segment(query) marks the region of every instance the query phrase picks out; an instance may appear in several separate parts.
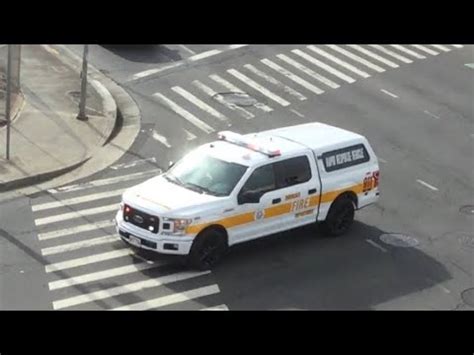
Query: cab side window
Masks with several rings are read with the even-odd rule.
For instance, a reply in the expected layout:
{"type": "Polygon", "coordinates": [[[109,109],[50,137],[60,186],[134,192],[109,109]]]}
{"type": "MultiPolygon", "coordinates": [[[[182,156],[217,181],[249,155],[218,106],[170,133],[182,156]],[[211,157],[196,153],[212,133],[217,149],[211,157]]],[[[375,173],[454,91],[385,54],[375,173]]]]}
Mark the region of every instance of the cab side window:
{"type": "Polygon", "coordinates": [[[264,195],[263,194],[276,188],[274,169],[273,166],[275,164],[270,164],[259,167],[255,170],[248,179],[244,185],[240,193],[252,192],[264,195]]]}
{"type": "Polygon", "coordinates": [[[311,178],[311,170],[309,162],[307,156],[301,156],[299,157],[292,158],[275,163],[275,168],[276,184],[278,189],[287,187],[295,185],[309,181],[311,178]]]}

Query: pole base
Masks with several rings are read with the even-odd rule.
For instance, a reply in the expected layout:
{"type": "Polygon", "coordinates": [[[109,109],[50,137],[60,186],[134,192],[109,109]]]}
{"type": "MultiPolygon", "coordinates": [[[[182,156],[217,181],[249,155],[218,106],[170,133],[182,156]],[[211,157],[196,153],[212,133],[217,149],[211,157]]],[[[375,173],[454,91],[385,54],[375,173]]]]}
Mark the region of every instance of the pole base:
{"type": "Polygon", "coordinates": [[[88,121],[88,117],[87,115],[81,116],[83,115],[78,115],[77,117],[76,115],[76,119],[82,121],[88,121]]]}

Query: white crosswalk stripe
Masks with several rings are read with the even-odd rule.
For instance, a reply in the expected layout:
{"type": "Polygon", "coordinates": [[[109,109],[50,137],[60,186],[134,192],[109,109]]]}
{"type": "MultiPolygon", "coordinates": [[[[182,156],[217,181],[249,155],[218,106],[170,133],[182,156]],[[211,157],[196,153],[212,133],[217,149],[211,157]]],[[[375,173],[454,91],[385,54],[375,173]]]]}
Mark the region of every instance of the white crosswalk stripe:
{"type": "Polygon", "coordinates": [[[395,58],[405,63],[412,63],[413,61],[392,51],[382,46],[378,45],[371,45],[371,47],[375,48],[382,52],[395,58]]]}
{"type": "Polygon", "coordinates": [[[295,82],[308,90],[318,95],[324,93],[324,90],[321,89],[303,79],[284,68],[280,66],[268,59],[262,59],[261,62],[279,73],[284,76],[295,82]]]}
{"type": "Polygon", "coordinates": [[[433,50],[425,46],[421,45],[412,45],[412,46],[429,54],[435,56],[439,54],[439,52],[433,50]]]}
{"type": "Polygon", "coordinates": [[[375,53],[359,45],[349,45],[349,47],[350,47],[380,62],[383,63],[392,68],[397,68],[400,66],[399,65],[375,53]]]}
{"type": "Polygon", "coordinates": [[[247,119],[250,119],[256,117],[252,113],[230,102],[226,101],[224,97],[206,85],[197,80],[192,82],[192,84],[199,89],[222,105],[226,107],[231,110],[233,110],[237,112],[247,119]]]}
{"type": "Polygon", "coordinates": [[[206,296],[212,295],[220,292],[220,291],[217,285],[211,285],[192,290],[161,297],[155,299],[116,308],[113,310],[148,310],[163,307],[169,305],[187,301],[206,296]]]}
{"type": "MultiPolygon", "coordinates": [[[[241,93],[245,94],[245,92],[233,84],[219,76],[215,74],[208,76],[213,80],[232,92],[237,93],[241,93]]],[[[265,112],[270,112],[274,110],[269,106],[263,103],[259,102],[257,102],[254,106],[259,109],[263,110],[265,112]]]]}
{"type": "Polygon", "coordinates": [[[99,229],[103,229],[115,226],[114,220],[106,220],[104,221],[96,222],[92,222],[85,224],[77,226],[73,226],[65,229],[50,231],[52,232],[40,233],[38,235],[38,239],[43,241],[72,235],[95,230],[99,229]]]}
{"type": "Polygon", "coordinates": [[[268,82],[276,86],[281,89],[285,92],[297,98],[298,100],[303,101],[307,99],[306,97],[297,91],[290,87],[286,85],[285,85],[273,77],[258,69],[252,65],[251,64],[247,64],[243,66],[256,75],[264,79],[268,82]]]}
{"type": "Polygon", "coordinates": [[[111,178],[107,178],[84,183],[80,184],[69,185],[58,188],[48,190],[49,193],[54,194],[65,192],[77,191],[90,188],[99,187],[112,184],[145,178],[145,177],[154,176],[161,173],[163,171],[160,169],[154,169],[146,171],[119,176],[111,178]]]}
{"type": "Polygon", "coordinates": [[[385,71],[386,70],[377,65],[372,63],[369,61],[357,55],[356,55],[349,51],[339,46],[335,45],[326,45],[330,48],[346,56],[351,59],[360,63],[380,73],[385,71]]]}
{"type": "Polygon", "coordinates": [[[349,76],[326,64],[298,49],[296,49],[292,50],[292,52],[297,55],[298,55],[309,62],[319,67],[324,70],[341,79],[349,83],[352,83],[356,81],[356,80],[349,76]]]}
{"type": "Polygon", "coordinates": [[[119,239],[118,235],[108,235],[105,236],[89,239],[77,242],[70,243],[42,249],[41,250],[42,255],[45,256],[61,253],[68,252],[84,248],[88,248],[104,244],[111,243],[118,241],[119,239]]]}
{"type": "Polygon", "coordinates": [[[158,99],[169,108],[177,114],[186,119],[190,123],[204,132],[208,134],[216,131],[213,128],[202,121],[191,113],[180,106],[162,94],[160,93],[156,93],[152,96],[158,99]]]}
{"type": "Polygon", "coordinates": [[[184,89],[178,86],[173,86],[172,90],[179,94],[202,110],[208,113],[212,116],[222,121],[228,121],[228,118],[195,96],[184,89]]]}
{"type": "Polygon", "coordinates": [[[390,45],[393,47],[416,58],[421,59],[425,59],[426,57],[416,52],[405,47],[401,45],[390,45]]]}
{"type": "Polygon", "coordinates": [[[313,45],[311,45],[307,47],[307,48],[333,62],[347,69],[364,78],[367,78],[371,75],[367,73],[344,61],[325,51],[313,45]]]}
{"type": "Polygon", "coordinates": [[[284,107],[290,105],[290,103],[259,84],[245,75],[234,69],[228,69],[227,72],[243,82],[247,85],[251,87],[255,90],[284,107]]]}
{"type": "Polygon", "coordinates": [[[456,48],[462,48],[465,46],[461,45],[452,45],[456,48]]]}
{"type": "Polygon", "coordinates": [[[447,52],[451,51],[451,49],[445,46],[441,45],[430,45],[433,47],[445,52],[447,52]]]}
{"type": "Polygon", "coordinates": [[[49,290],[55,290],[60,289],[76,285],[103,280],[108,278],[126,275],[131,273],[143,271],[155,268],[162,265],[153,263],[152,264],[144,263],[138,263],[105,270],[73,277],[65,279],[57,280],[49,283],[49,290]]]}
{"type": "Polygon", "coordinates": [[[210,307],[202,309],[200,310],[203,311],[229,311],[229,309],[226,305],[222,304],[223,305],[213,306],[215,307],[210,307]]]}
{"type": "Polygon", "coordinates": [[[134,254],[133,250],[127,247],[125,248],[108,252],[98,254],[94,254],[89,256],[73,259],[66,260],[66,261],[49,264],[45,266],[46,273],[52,273],[69,269],[83,266],[101,262],[126,256],[130,256],[134,254]]]}
{"type": "Polygon", "coordinates": [[[309,76],[313,78],[334,89],[336,89],[340,87],[338,84],[319,74],[293,59],[283,54],[278,54],[277,57],[281,60],[301,71],[309,76]]]}
{"type": "Polygon", "coordinates": [[[150,288],[162,286],[168,284],[193,278],[209,274],[209,271],[197,272],[188,272],[177,273],[156,278],[123,285],[104,290],[97,291],[59,300],[53,301],[53,309],[63,309],[82,304],[114,297],[124,294],[131,293],[150,288]]]}
{"type": "Polygon", "coordinates": [[[115,190],[92,194],[84,196],[46,203],[35,205],[32,206],[32,211],[34,212],[60,207],[65,207],[74,205],[98,200],[112,197],[119,196],[127,189],[125,188],[115,190]]]}
{"type": "Polygon", "coordinates": [[[114,211],[118,211],[119,207],[119,203],[114,203],[114,204],[98,207],[76,211],[55,215],[50,216],[42,218],[36,219],[35,222],[37,226],[68,220],[70,219],[81,218],[92,215],[96,215],[102,213],[110,212],[114,211]]]}

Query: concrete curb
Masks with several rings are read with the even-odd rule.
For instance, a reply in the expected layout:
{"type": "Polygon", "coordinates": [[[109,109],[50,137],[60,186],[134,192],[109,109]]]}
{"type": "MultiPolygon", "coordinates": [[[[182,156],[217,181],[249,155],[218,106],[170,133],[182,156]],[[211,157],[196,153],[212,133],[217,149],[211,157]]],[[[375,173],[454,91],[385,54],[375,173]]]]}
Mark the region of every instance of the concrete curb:
{"type": "MultiPolygon", "coordinates": [[[[21,188],[19,187],[14,191],[3,193],[0,202],[2,202],[25,195],[31,195],[90,176],[110,166],[122,157],[128,150],[134,142],[140,131],[141,114],[137,104],[124,88],[103,74],[92,66],[90,66],[90,82],[103,90],[104,98],[108,101],[103,103],[107,113],[112,115],[115,106],[116,116],[112,129],[108,133],[102,146],[93,151],[90,157],[59,171],[43,176],[43,182],[39,184],[39,180],[32,182],[38,185],[21,188]]],[[[66,47],[61,45],[56,45],[50,48],[64,63],[77,71],[81,70],[82,59],[75,54],[66,47]]],[[[7,190],[14,190],[13,186],[7,190]]],[[[0,192],[3,190],[0,183],[0,192]]]]}

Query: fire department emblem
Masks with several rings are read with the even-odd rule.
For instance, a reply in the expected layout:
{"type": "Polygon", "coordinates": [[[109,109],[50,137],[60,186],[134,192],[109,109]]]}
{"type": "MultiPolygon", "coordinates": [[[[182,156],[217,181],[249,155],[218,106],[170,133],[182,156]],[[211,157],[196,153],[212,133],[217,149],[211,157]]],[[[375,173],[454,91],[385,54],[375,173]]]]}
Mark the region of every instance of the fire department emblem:
{"type": "Polygon", "coordinates": [[[259,210],[255,212],[255,219],[258,220],[262,219],[264,216],[264,212],[263,210],[259,210]]]}

